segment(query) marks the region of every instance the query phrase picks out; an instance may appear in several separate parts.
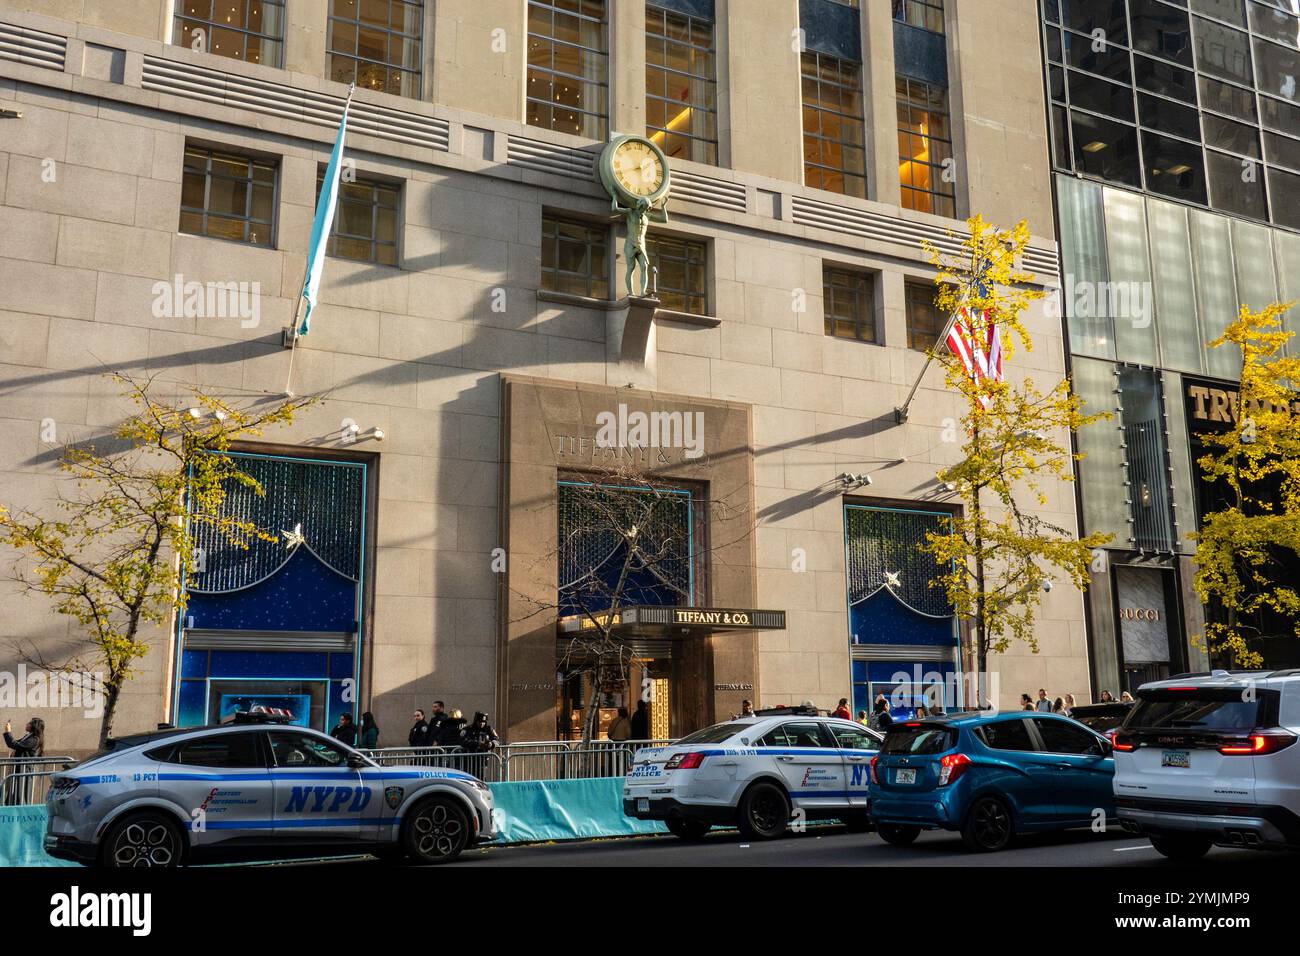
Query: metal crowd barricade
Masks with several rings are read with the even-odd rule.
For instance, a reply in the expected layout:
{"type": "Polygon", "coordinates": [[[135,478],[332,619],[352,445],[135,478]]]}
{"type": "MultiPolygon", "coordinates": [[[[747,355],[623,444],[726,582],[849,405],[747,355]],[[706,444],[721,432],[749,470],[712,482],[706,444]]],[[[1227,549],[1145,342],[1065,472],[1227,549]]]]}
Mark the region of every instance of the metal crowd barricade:
{"type": "Polygon", "coordinates": [[[452,768],[467,772],[487,782],[614,777],[626,775],[637,751],[646,746],[662,746],[670,744],[671,740],[616,741],[598,740],[585,745],[578,741],[529,741],[503,745],[489,752],[466,752],[458,748],[385,748],[364,752],[381,765],[409,765],[452,768]]]}
{"type": "Polygon", "coordinates": [[[0,801],[6,806],[40,803],[44,802],[48,791],[50,776],[76,762],[72,756],[54,756],[44,755],[39,757],[0,758],[0,801]]]}
{"type": "Polygon", "coordinates": [[[469,753],[458,748],[424,747],[420,748],[386,748],[362,751],[382,766],[400,765],[455,769],[470,773],[486,782],[497,782],[506,780],[505,761],[498,751],[469,753]]]}

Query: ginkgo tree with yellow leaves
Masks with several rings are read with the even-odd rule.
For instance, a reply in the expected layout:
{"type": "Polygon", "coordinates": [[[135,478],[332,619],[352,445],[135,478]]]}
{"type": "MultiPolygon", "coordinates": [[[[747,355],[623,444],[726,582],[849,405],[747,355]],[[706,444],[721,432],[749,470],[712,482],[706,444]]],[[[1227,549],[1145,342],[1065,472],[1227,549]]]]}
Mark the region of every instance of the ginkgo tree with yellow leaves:
{"type": "Polygon", "coordinates": [[[29,591],[51,599],[55,610],[77,622],[83,637],[72,641],[63,660],[53,661],[40,649],[15,643],[14,650],[27,661],[52,672],[79,674],[83,685],[103,696],[99,746],[108,741],[122,690],[149,647],[146,637],[148,626],[166,626],[185,604],[182,573],[195,565],[195,529],[206,524],[235,546],[247,548],[254,539],[276,541],[273,533],[222,512],[228,487],[241,485],[263,494],[261,484],[241,470],[229,451],[234,441],[260,436],[268,427],[292,423],[295,413],[315,399],[282,399],[238,404],[195,390],[192,399],[180,405],[160,401],[152,391],[153,381],[112,374],[135,410],[101,440],[67,446],[58,464],[67,485],[47,512],[0,507],[0,540],[17,550],[13,576],[29,591]]]}
{"type": "Polygon", "coordinates": [[[1197,542],[1195,585],[1202,601],[1209,604],[1216,620],[1207,621],[1204,635],[1209,651],[1243,668],[1260,667],[1264,661],[1254,640],[1260,636],[1256,621],[1269,614],[1286,622],[1300,639],[1300,580],[1295,579],[1295,568],[1300,567],[1300,391],[1300,357],[1285,354],[1285,348],[1293,333],[1283,328],[1283,316],[1292,304],[1274,304],[1256,312],[1242,305],[1238,318],[1209,347],[1239,347],[1243,359],[1234,426],[1224,431],[1201,433],[1206,452],[1197,462],[1205,481],[1220,495],[1225,507],[1203,515],[1200,530],[1190,536],[1197,542]]]}
{"type": "MultiPolygon", "coordinates": [[[[930,532],[923,546],[946,571],[932,585],[943,587],[956,613],[968,624],[980,705],[988,704],[988,658],[1021,641],[1037,653],[1036,613],[1055,576],[1082,590],[1087,588],[1092,551],[1108,542],[1110,535],[1094,534],[1079,538],[1077,529],[1056,525],[1042,514],[1049,485],[1074,481],[1074,463],[1082,457],[1070,450],[1070,433],[1110,415],[1085,413],[1067,378],[1044,391],[1030,378],[1015,382],[973,377],[942,341],[935,344],[932,357],[943,366],[947,387],[961,396],[961,460],[937,473],[940,481],[954,488],[963,505],[945,533],[930,532]]],[[[1016,265],[1030,239],[1026,222],[1001,231],[977,216],[969,220],[961,255],[949,258],[930,248],[929,256],[938,269],[936,303],[942,314],[980,317],[969,323],[983,329],[985,320],[997,323],[1006,360],[1019,348],[1032,351],[1033,341],[1021,318],[1030,303],[1045,296],[1016,265]]]]}

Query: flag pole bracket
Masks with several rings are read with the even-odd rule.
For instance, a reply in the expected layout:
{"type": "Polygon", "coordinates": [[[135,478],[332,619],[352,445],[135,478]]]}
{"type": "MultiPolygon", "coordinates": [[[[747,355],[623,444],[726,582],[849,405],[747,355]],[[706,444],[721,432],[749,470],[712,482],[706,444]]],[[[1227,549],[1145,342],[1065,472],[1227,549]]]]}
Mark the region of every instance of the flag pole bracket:
{"type": "Polygon", "coordinates": [[[284,349],[293,349],[297,338],[296,331],[296,327],[287,327],[281,329],[282,335],[281,344],[284,349]]]}

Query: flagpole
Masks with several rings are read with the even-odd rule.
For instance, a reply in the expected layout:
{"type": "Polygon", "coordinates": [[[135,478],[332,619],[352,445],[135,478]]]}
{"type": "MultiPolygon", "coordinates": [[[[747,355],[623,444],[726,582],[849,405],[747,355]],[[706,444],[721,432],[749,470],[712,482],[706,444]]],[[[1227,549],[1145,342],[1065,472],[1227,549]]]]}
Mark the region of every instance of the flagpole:
{"type": "Polygon", "coordinates": [[[947,339],[958,317],[965,308],[970,295],[970,287],[967,287],[957,308],[950,316],[948,321],[937,339],[933,348],[928,352],[926,361],[918,374],[904,403],[894,409],[894,413],[896,424],[903,424],[907,422],[910,405],[913,401],[923,377],[934,358],[935,352],[947,339]]]}
{"type": "MultiPolygon", "coordinates": [[[[309,248],[304,267],[304,277],[299,286],[299,292],[290,330],[290,359],[284,392],[286,396],[293,397],[292,384],[292,377],[297,344],[300,337],[300,325],[307,282],[310,274],[312,261],[312,252],[309,248]]],[[[341,135],[356,87],[355,80],[350,85],[342,110],[340,133],[341,135]]],[[[331,224],[326,224],[326,236],[331,224]]],[[[317,206],[322,199],[318,193],[317,206]]]]}

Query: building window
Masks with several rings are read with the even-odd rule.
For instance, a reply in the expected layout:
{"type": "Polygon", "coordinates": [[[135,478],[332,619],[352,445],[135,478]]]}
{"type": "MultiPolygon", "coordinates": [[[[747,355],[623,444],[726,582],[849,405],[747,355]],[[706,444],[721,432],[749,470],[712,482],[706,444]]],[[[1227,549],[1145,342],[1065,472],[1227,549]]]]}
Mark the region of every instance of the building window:
{"type": "Polygon", "coordinates": [[[877,335],[873,297],[873,281],[869,274],[862,272],[823,266],[823,283],[825,326],[825,334],[876,343],[877,335]]]}
{"type": "Polygon", "coordinates": [[[541,285],[542,290],[607,300],[609,292],[608,227],[544,216],[542,226],[541,285]]]}
{"type": "Polygon", "coordinates": [[[943,0],[892,0],[892,11],[894,20],[939,34],[944,34],[944,15],[943,0]]]}
{"type": "Polygon", "coordinates": [[[698,315],[707,315],[707,247],[704,242],[665,236],[650,236],[647,240],[647,253],[653,268],[657,270],[657,295],[666,309],[698,315]]]}
{"type": "Polygon", "coordinates": [[[277,164],[271,161],[223,153],[196,147],[187,147],[185,154],[179,232],[225,239],[269,247],[273,244],[277,193],[277,164]]]}
{"type": "MultiPolygon", "coordinates": [[[[327,249],[328,256],[394,266],[398,264],[397,232],[400,188],[394,185],[370,180],[359,180],[352,183],[340,182],[338,202],[327,249]]],[[[323,169],[318,171],[317,196],[323,185],[323,169]]]]}
{"type": "Polygon", "coordinates": [[[683,159],[717,165],[717,99],[714,27],[712,20],[680,14],[649,3],[646,12],[647,135],[672,159],[683,159]]]}
{"type": "Polygon", "coordinates": [[[905,283],[905,311],[907,327],[907,342],[908,348],[920,351],[927,351],[935,347],[947,321],[947,317],[942,315],[935,302],[937,290],[933,283],[909,282],[905,283]]]}
{"type": "Polygon", "coordinates": [[[896,78],[900,169],[903,207],[949,217],[955,217],[955,194],[953,189],[951,174],[952,147],[947,106],[946,90],[906,76],[896,78]]]}
{"type": "Polygon", "coordinates": [[[420,99],[422,67],[423,0],[332,0],[328,26],[328,43],[329,71],[331,79],[344,83],[354,82],[360,87],[420,99]]]}
{"type": "Polygon", "coordinates": [[[801,57],[805,183],[809,186],[861,198],[866,196],[864,128],[860,64],[807,50],[801,57]]]}
{"type": "Polygon", "coordinates": [[[605,0],[528,0],[528,53],[526,109],[526,124],[599,140],[606,139],[608,107],[608,39],[605,0]]]}
{"type": "Polygon", "coordinates": [[[172,43],[205,52],[274,67],[282,67],[282,46],[284,31],[284,0],[178,0],[175,8],[172,43]]]}

